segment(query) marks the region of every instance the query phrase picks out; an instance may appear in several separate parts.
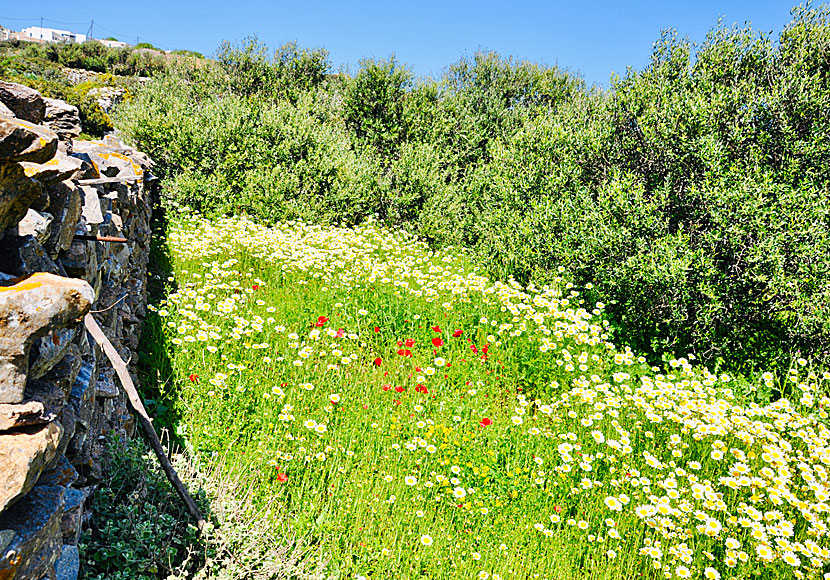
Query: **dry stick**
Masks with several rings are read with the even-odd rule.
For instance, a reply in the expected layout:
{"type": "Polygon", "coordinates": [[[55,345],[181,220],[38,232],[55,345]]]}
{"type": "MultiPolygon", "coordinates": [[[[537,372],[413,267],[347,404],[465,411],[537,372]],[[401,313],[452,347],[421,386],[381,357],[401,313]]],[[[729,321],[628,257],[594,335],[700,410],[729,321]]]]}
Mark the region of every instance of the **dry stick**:
{"type": "Polygon", "coordinates": [[[198,507],[184,486],[168,459],[161,444],[157,434],[137,392],[128,371],[127,366],[109,340],[102,331],[91,314],[87,314],[84,319],[85,327],[104,351],[113,366],[128,397],[130,402],[138,417],[140,424],[163,468],[168,479],[186,505],[188,510],[197,523],[198,530],[202,530],[206,523],[198,507]]]}

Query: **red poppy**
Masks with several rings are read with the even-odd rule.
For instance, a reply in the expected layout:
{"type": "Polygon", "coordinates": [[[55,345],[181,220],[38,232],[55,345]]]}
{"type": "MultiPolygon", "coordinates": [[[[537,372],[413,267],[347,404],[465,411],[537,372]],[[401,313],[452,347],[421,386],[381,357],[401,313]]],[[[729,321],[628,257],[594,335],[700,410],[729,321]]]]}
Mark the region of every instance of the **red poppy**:
{"type": "Polygon", "coordinates": [[[378,327],[374,327],[374,329],[373,329],[375,333],[379,333],[380,332],[380,328],[378,327]]]}
{"type": "Polygon", "coordinates": [[[555,507],[554,505],[554,509],[557,513],[561,513],[562,509],[562,507],[557,505],[555,507]]]}
{"type": "Polygon", "coordinates": [[[394,387],[394,389],[396,392],[400,393],[404,392],[405,388],[402,386],[398,386],[394,387]]]}
{"type": "Polygon", "coordinates": [[[456,329],[452,334],[453,337],[459,337],[463,334],[463,330],[459,329],[456,329]]]}
{"type": "Polygon", "coordinates": [[[324,316],[319,316],[317,321],[314,325],[318,327],[323,327],[325,323],[330,319],[324,316]]]}
{"type": "Polygon", "coordinates": [[[256,285],[256,284],[252,286],[252,289],[256,291],[257,290],[259,289],[259,285],[256,285]]]}
{"type": "Polygon", "coordinates": [[[428,394],[429,391],[428,390],[423,384],[418,384],[416,387],[416,391],[424,394],[428,394]]]}
{"type": "Polygon", "coordinates": [[[401,403],[401,401],[399,400],[394,400],[394,402],[396,405],[400,405],[401,403]]]}
{"type": "Polygon", "coordinates": [[[382,358],[378,357],[374,359],[373,364],[376,366],[380,366],[382,362],[382,358]]]}
{"type": "Polygon", "coordinates": [[[436,332],[440,333],[441,331],[440,327],[438,326],[432,326],[431,329],[436,332]]]}
{"type": "Polygon", "coordinates": [[[487,345],[485,345],[482,349],[482,353],[485,354],[487,353],[489,348],[489,344],[487,345]]]}
{"type": "Polygon", "coordinates": [[[344,329],[340,328],[338,328],[335,338],[342,338],[344,335],[344,329]]]}
{"type": "Polygon", "coordinates": [[[475,345],[471,345],[471,350],[475,353],[473,354],[478,354],[478,349],[475,345]]]}
{"type": "Polygon", "coordinates": [[[439,347],[443,346],[444,342],[440,337],[437,337],[432,339],[432,343],[435,347],[439,347]]]}
{"type": "Polygon", "coordinates": [[[382,387],[383,391],[388,391],[391,389],[391,385],[389,384],[383,384],[382,387]]]}
{"type": "Polygon", "coordinates": [[[483,428],[484,427],[492,425],[492,420],[486,417],[481,419],[480,424],[483,428]]]}
{"type": "Polygon", "coordinates": [[[407,348],[411,348],[414,344],[414,339],[407,339],[404,344],[407,348]]]}
{"type": "Polygon", "coordinates": [[[284,472],[279,472],[277,476],[277,480],[278,482],[283,483],[287,481],[288,477],[284,472]]]}
{"type": "Polygon", "coordinates": [[[194,382],[198,381],[199,377],[198,375],[194,374],[190,374],[189,376],[189,380],[192,382],[194,382]]]}

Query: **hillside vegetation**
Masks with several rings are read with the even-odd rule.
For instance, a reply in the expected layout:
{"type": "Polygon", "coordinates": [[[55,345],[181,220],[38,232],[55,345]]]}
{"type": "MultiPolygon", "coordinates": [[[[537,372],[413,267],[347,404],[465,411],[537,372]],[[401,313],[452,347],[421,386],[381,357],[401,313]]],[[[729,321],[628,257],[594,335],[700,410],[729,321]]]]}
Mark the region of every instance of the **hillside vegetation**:
{"type": "Polygon", "coordinates": [[[207,214],[247,214],[269,223],[297,217],[311,223],[361,223],[370,216],[410,230],[438,245],[459,244],[473,249],[495,276],[544,283],[563,269],[595,299],[605,300],[617,340],[658,359],[661,353],[693,354],[716,367],[747,373],[786,366],[794,352],[826,361],[830,355],[830,261],[828,167],[830,151],[830,25],[827,8],[794,9],[792,19],[777,38],[746,28],[715,27],[699,45],[668,31],[657,41],[648,67],[613,79],[609,91],[589,87],[571,72],[481,51],[449,66],[441,79],[416,79],[397,59],[363,61],[354,74],[332,74],[326,52],[287,45],[271,55],[255,39],[237,46],[224,45],[209,66],[179,66],[160,74],[118,112],[120,130],[157,160],[171,197],[207,214]]]}

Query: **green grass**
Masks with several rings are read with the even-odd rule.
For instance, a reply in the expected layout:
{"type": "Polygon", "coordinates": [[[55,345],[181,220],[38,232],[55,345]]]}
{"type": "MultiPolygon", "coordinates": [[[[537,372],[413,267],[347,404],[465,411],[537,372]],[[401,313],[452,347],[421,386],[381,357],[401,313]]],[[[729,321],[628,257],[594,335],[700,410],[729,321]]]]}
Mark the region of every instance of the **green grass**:
{"type": "Polygon", "coordinates": [[[768,376],[758,385],[714,375],[684,359],[671,360],[663,370],[646,366],[642,357],[609,343],[601,304],[587,304],[563,278],[541,289],[486,280],[461,250],[432,251],[411,236],[369,224],[352,228],[309,226],[291,221],[269,229],[240,218],[212,221],[184,216],[171,219],[166,245],[172,268],[167,296],[152,307],[147,327],[159,343],[146,361],[159,371],[157,385],[146,385],[166,402],[179,435],[203,465],[247,482],[245,501],[261,510],[258,525],[275,527],[321,553],[328,578],[419,578],[634,578],[715,577],[758,578],[821,577],[830,560],[826,545],[830,430],[826,428],[827,380],[796,364],[787,378],[768,376]],[[764,401],[761,395],[777,385],[787,383],[792,400],[764,401]]]}

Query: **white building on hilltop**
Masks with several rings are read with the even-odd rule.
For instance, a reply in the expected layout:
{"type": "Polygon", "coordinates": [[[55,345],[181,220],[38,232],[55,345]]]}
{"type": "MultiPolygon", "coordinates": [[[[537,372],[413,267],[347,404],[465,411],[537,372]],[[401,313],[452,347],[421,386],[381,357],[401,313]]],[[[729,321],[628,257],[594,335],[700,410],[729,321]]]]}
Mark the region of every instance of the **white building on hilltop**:
{"type": "Polygon", "coordinates": [[[29,27],[21,30],[20,35],[25,38],[54,42],[82,43],[87,40],[86,34],[79,34],[68,31],[39,27],[29,27]]]}

